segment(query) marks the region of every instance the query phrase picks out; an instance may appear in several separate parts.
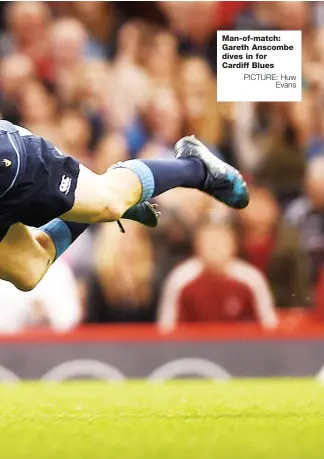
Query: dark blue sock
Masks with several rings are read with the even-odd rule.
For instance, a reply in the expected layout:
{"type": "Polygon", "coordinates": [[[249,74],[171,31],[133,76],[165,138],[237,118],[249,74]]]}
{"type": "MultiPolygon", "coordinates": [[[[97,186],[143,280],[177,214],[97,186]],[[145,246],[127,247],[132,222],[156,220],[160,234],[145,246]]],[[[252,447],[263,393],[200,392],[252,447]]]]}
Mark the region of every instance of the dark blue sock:
{"type": "Polygon", "coordinates": [[[87,229],[89,225],[87,224],[71,222],[66,222],[62,220],[57,218],[44,225],[39,229],[49,235],[51,239],[52,239],[56,249],[56,254],[55,259],[62,255],[67,249],[75,240],[79,236],[87,229]]]}
{"type": "Polygon", "coordinates": [[[205,182],[206,176],[206,170],[204,165],[198,158],[189,158],[187,159],[153,160],[143,160],[142,162],[148,166],[152,172],[154,177],[154,192],[152,197],[156,196],[176,187],[201,188],[205,182]]]}
{"type": "Polygon", "coordinates": [[[201,190],[206,178],[206,169],[203,163],[198,158],[185,158],[187,159],[155,160],[131,160],[121,163],[116,167],[124,167],[133,170],[138,176],[141,181],[143,189],[142,193],[141,202],[161,194],[171,189],[178,187],[196,188],[201,190]]]}

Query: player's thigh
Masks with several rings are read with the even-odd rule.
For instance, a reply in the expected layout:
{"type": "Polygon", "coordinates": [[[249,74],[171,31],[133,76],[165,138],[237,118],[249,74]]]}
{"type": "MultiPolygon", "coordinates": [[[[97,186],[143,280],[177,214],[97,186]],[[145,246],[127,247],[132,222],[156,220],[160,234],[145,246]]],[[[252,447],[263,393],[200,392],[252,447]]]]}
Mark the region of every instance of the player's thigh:
{"type": "Polygon", "coordinates": [[[60,216],[63,220],[86,223],[93,223],[114,221],[120,218],[122,214],[128,209],[128,190],[139,188],[138,179],[133,172],[123,169],[117,169],[109,170],[104,174],[98,175],[81,165],[75,192],[75,200],[72,209],[60,216]]]}
{"type": "Polygon", "coordinates": [[[75,200],[72,209],[62,215],[61,218],[64,220],[86,223],[93,223],[96,217],[106,205],[107,199],[105,195],[104,184],[101,176],[96,174],[80,164],[80,169],[75,194],[75,200]]]}
{"type": "Polygon", "coordinates": [[[34,287],[47,271],[51,260],[48,253],[37,240],[36,234],[31,229],[20,223],[11,226],[4,238],[0,244],[0,278],[12,282],[19,288],[23,290],[29,290],[34,287]]]}

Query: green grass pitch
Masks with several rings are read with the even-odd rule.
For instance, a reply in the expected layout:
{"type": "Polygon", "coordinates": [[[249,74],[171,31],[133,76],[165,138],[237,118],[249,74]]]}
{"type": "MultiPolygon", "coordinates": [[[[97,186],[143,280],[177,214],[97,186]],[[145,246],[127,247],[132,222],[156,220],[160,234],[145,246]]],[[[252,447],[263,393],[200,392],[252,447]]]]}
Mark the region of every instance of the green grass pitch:
{"type": "Polygon", "coordinates": [[[313,380],[234,380],[230,382],[178,381],[164,383],[131,382],[121,383],[86,382],[75,381],[60,384],[31,382],[14,385],[0,385],[0,459],[171,459],[324,459],[324,386],[313,380]]]}

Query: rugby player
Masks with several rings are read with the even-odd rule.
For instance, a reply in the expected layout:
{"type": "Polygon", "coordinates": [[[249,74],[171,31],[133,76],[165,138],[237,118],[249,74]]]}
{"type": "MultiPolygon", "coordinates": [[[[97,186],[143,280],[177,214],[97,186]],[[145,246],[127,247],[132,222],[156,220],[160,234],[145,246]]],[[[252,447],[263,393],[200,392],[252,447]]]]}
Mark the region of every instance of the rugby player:
{"type": "Polygon", "coordinates": [[[158,213],[155,208],[148,203],[150,199],[176,187],[186,187],[199,189],[234,208],[241,209],[248,205],[249,199],[247,186],[239,172],[213,155],[206,146],[193,136],[180,139],[175,146],[175,160],[140,160],[136,159],[118,163],[107,170],[105,174],[98,175],[81,165],[73,158],[62,153],[46,140],[33,134],[24,128],[14,125],[8,121],[0,120],[0,278],[12,282],[19,290],[28,291],[33,289],[42,278],[50,266],[91,223],[118,221],[123,218],[135,220],[145,225],[153,227],[157,225],[158,213]]]}

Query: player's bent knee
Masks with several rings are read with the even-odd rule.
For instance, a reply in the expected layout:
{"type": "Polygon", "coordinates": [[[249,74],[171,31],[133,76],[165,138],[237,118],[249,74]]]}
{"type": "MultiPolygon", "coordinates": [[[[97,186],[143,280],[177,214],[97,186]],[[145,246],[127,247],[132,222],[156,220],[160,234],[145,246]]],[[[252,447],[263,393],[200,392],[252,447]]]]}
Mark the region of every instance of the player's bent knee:
{"type": "Polygon", "coordinates": [[[11,281],[15,286],[18,289],[24,292],[27,292],[33,290],[39,282],[41,278],[39,276],[37,277],[33,276],[31,273],[27,273],[23,275],[13,279],[11,281]]]}
{"type": "Polygon", "coordinates": [[[8,280],[13,284],[14,284],[16,288],[22,291],[27,292],[33,290],[37,285],[43,276],[38,272],[33,269],[25,269],[18,273],[15,273],[10,276],[8,280]]]}
{"type": "Polygon", "coordinates": [[[37,285],[44,275],[53,260],[55,253],[55,247],[51,239],[40,231],[32,230],[21,224],[16,224],[11,227],[6,236],[0,245],[0,277],[10,282],[20,290],[25,291],[30,291],[37,285]]]}

